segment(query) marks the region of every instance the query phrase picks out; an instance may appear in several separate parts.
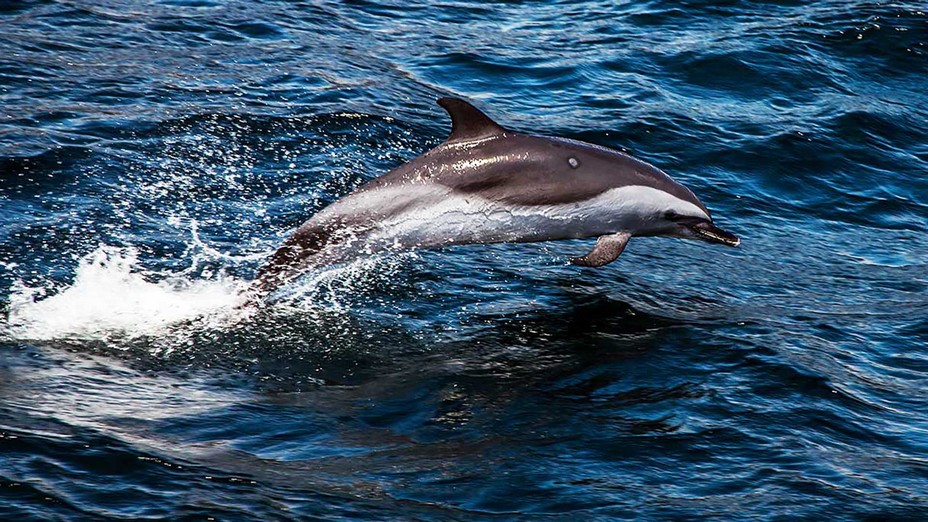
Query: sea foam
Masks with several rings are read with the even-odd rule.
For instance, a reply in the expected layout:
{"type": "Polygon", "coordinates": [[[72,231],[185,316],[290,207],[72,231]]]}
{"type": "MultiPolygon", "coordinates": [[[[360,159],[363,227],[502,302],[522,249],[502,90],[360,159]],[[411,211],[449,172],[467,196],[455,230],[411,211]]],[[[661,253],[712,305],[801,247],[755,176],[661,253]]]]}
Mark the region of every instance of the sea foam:
{"type": "Polygon", "coordinates": [[[80,260],[76,269],[73,283],[55,292],[45,288],[32,288],[18,281],[11,289],[7,334],[16,339],[42,340],[65,339],[107,339],[113,336],[130,337],[155,334],[173,324],[194,318],[231,314],[246,301],[242,291],[248,286],[248,282],[220,274],[211,279],[193,279],[177,274],[156,279],[139,268],[137,251],[133,249],[102,246],[80,260]]]}
{"type": "MultiPolygon", "coordinates": [[[[414,253],[391,256],[371,256],[343,264],[309,272],[268,297],[261,307],[250,304],[247,290],[252,282],[219,272],[207,277],[192,275],[193,270],[166,274],[149,272],[140,267],[137,249],[101,246],[78,261],[73,282],[67,286],[32,287],[17,281],[11,289],[7,324],[0,328],[0,333],[11,339],[39,341],[64,340],[74,341],[129,339],[182,333],[176,328],[185,324],[195,329],[212,328],[223,329],[237,325],[250,317],[260,308],[274,307],[278,313],[314,314],[323,311],[345,313],[351,306],[354,296],[388,281],[406,258],[415,257],[414,253]]],[[[255,256],[248,256],[234,261],[248,260],[255,256]]],[[[208,251],[206,257],[217,258],[208,251]]]]}

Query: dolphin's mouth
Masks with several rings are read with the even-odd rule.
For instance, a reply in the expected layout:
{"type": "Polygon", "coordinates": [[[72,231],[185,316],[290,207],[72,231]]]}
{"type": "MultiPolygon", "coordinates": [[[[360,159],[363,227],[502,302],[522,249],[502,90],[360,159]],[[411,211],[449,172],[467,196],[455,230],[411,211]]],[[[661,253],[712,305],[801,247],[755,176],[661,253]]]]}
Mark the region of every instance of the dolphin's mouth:
{"type": "Polygon", "coordinates": [[[728,246],[737,247],[740,243],[740,239],[736,236],[717,227],[709,221],[703,221],[698,223],[683,225],[697,238],[709,242],[723,244],[728,246]]]}

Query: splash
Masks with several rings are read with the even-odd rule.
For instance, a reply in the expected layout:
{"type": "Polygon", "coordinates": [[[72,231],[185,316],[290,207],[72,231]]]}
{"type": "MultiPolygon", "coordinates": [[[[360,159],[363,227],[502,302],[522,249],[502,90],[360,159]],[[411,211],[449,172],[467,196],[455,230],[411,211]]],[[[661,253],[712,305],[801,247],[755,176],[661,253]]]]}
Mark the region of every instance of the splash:
{"type": "MultiPolygon", "coordinates": [[[[249,281],[218,273],[207,279],[195,279],[184,273],[161,274],[149,273],[139,267],[137,249],[101,246],[78,262],[73,283],[59,290],[29,287],[18,281],[11,289],[7,324],[0,328],[0,334],[13,339],[35,341],[65,340],[72,341],[119,341],[156,337],[161,338],[165,345],[177,344],[198,331],[238,328],[258,311],[254,306],[246,306],[249,281]]],[[[306,274],[279,291],[266,302],[279,315],[297,314],[309,321],[318,314],[345,313],[351,308],[355,296],[363,296],[372,289],[389,283],[404,261],[416,256],[413,252],[395,256],[373,256],[306,274]]],[[[202,259],[227,256],[213,256],[208,250],[202,249],[206,255],[193,257],[194,268],[202,259]]],[[[238,262],[255,256],[243,256],[238,262]]]]}
{"type": "Polygon", "coordinates": [[[156,280],[138,268],[138,253],[134,249],[102,246],[79,261],[73,284],[52,295],[45,288],[30,288],[19,282],[11,289],[7,334],[15,339],[30,340],[74,339],[79,340],[110,339],[115,337],[128,338],[157,334],[172,325],[195,318],[229,316],[245,301],[242,292],[249,283],[223,275],[207,280],[191,280],[181,275],[173,275],[156,280]]]}
{"type": "MultiPolygon", "coordinates": [[[[360,257],[347,262],[307,272],[269,296],[268,302],[304,312],[312,312],[322,310],[329,312],[347,312],[358,298],[363,299],[373,289],[384,290],[388,287],[402,285],[394,278],[406,262],[420,258],[417,251],[405,251],[403,252],[377,253],[364,257],[360,257]]],[[[370,305],[370,301],[365,302],[370,305]]]]}

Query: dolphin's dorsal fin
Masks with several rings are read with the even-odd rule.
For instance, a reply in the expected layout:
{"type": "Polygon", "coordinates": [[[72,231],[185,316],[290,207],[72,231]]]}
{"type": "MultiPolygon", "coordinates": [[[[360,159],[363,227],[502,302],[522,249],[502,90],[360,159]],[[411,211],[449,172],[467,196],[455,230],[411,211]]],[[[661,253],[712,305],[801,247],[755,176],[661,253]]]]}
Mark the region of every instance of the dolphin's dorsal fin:
{"type": "Polygon", "coordinates": [[[438,104],[448,112],[452,120],[452,132],[446,141],[467,140],[485,138],[504,133],[505,129],[496,123],[477,108],[465,101],[457,98],[444,97],[437,100],[438,104]]]}

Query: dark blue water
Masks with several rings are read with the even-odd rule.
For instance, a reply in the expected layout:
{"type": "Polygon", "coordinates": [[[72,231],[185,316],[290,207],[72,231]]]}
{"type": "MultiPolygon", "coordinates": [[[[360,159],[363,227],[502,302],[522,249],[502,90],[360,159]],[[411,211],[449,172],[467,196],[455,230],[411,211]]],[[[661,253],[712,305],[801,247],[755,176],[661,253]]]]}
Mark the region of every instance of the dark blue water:
{"type": "Polygon", "coordinates": [[[148,519],[375,519],[460,520],[570,517],[574,519],[925,519],[928,515],[928,13],[919,2],[443,2],[257,2],[104,0],[95,2],[7,1],[0,5],[0,432],[0,518],[9,520],[148,519]],[[566,264],[591,242],[480,246],[388,256],[309,276],[279,305],[243,317],[230,310],[235,294],[288,233],[327,203],[444,140],[450,124],[433,100],[444,94],[470,98],[509,128],[569,137],[623,149],[664,169],[699,194],[721,226],[743,237],[739,250],[671,239],[636,239],[617,263],[595,271],[566,264]]]}

